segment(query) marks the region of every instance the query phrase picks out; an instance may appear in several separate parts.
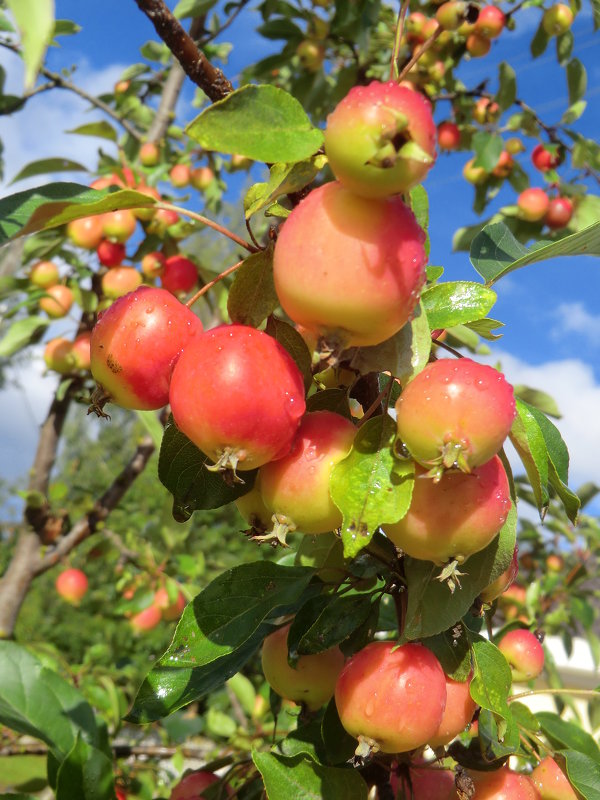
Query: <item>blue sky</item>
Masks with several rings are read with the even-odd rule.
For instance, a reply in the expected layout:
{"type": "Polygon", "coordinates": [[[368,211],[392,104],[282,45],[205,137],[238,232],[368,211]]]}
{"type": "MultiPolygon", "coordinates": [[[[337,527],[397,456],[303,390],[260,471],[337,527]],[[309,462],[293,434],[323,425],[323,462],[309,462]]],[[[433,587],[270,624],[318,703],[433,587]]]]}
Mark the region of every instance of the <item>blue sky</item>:
{"type": "MultiPolygon", "coordinates": [[[[600,448],[600,259],[564,258],[531,266],[510,275],[497,285],[499,300],[491,315],[507,323],[504,336],[494,348],[494,360],[500,359],[511,381],[531,384],[554,394],[566,418],[559,424],[573,454],[574,485],[588,478],[600,483],[600,469],[595,454],[600,448]]],[[[73,19],[83,27],[80,35],[62,38],[62,47],[51,50],[49,64],[54,70],[78,64],[78,74],[89,91],[109,91],[124,67],[139,60],[139,47],[154,36],[154,29],[132,0],[104,0],[103,4],[76,0],[56,0],[56,17],[73,19]]],[[[98,141],[61,134],[76,125],[99,117],[97,113],[86,113],[86,104],[64,92],[51,92],[32,99],[25,116],[3,119],[8,179],[26,162],[45,156],[69,156],[92,166],[98,141]]],[[[517,70],[518,96],[537,109],[547,122],[557,122],[568,103],[565,73],[556,63],[551,44],[547,54],[532,62],[528,44],[542,12],[532,7],[517,16],[517,31],[503,33],[487,58],[472,61],[462,69],[461,76],[468,86],[475,86],[485,74],[497,75],[496,65],[505,59],[517,70]]],[[[469,263],[467,253],[451,253],[451,237],[458,226],[478,222],[471,209],[473,190],[461,176],[462,167],[470,155],[464,153],[440,157],[425,184],[430,196],[431,263],[444,265],[447,278],[480,280],[469,263]]],[[[10,424],[0,424],[0,434],[15,452],[11,471],[27,469],[33,451],[26,452],[20,430],[42,419],[54,379],[40,376],[39,371],[21,379],[22,388],[0,394],[0,418],[10,418],[10,424]]],[[[594,40],[590,9],[587,5],[574,23],[575,53],[588,69],[588,107],[576,128],[593,139],[600,127],[600,62],[596,56],[600,40],[594,40]]],[[[264,41],[253,31],[259,17],[249,6],[222,38],[235,44],[226,72],[235,82],[242,66],[267,54],[264,41]]],[[[514,191],[507,184],[490,207],[490,212],[515,201],[514,191]]],[[[8,57],[9,88],[18,92],[18,65],[8,57]]],[[[526,154],[518,158],[537,185],[542,185],[526,154]]],[[[189,119],[196,112],[188,106],[191,89],[181,105],[189,119]]],[[[444,119],[443,106],[435,116],[444,119]]],[[[11,191],[0,184],[1,195],[11,191]]]]}

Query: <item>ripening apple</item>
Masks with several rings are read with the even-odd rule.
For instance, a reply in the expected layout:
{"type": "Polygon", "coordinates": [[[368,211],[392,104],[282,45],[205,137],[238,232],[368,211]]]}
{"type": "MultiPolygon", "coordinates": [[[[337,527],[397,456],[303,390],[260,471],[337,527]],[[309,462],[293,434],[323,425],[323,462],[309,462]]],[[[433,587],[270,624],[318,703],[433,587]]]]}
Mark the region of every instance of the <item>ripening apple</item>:
{"type": "Polygon", "coordinates": [[[140,272],[133,267],[115,267],[104,274],[101,281],[101,285],[104,296],[110,299],[116,299],[136,290],[142,284],[142,276],[140,272]]]}
{"type": "Polygon", "coordinates": [[[517,199],[517,204],[520,217],[527,221],[534,222],[542,220],[545,216],[549,208],[550,201],[548,196],[543,189],[535,187],[531,187],[522,191],[517,199]]]}
{"type": "Polygon", "coordinates": [[[491,43],[490,39],[473,31],[467,38],[466,43],[466,48],[469,54],[473,57],[482,57],[488,54],[491,48],[491,43]]]}
{"type": "Polygon", "coordinates": [[[307,39],[300,42],[297,48],[296,53],[302,67],[310,72],[315,72],[320,69],[324,59],[325,49],[323,45],[317,41],[307,39]]]}
{"type": "Polygon", "coordinates": [[[344,656],[337,646],[313,655],[300,655],[293,668],[288,662],[288,635],[291,623],[269,635],[264,641],[262,652],[262,667],[265,678],[273,690],[283,698],[304,704],[309,710],[316,710],[320,708],[333,697],[337,679],[344,665],[344,656]]]}
{"type": "Polygon", "coordinates": [[[503,150],[501,153],[497,163],[492,172],[495,177],[502,178],[506,178],[511,172],[514,166],[514,160],[511,155],[507,150],[503,150]]]}
{"type": "Polygon", "coordinates": [[[57,266],[51,261],[38,261],[32,268],[29,275],[30,282],[35,286],[45,289],[55,285],[59,282],[59,271],[57,266]]]}
{"type": "MultiPolygon", "coordinates": [[[[511,584],[498,598],[498,605],[502,610],[506,619],[511,620],[517,618],[521,613],[525,607],[526,603],[526,588],[517,584],[511,584]]],[[[520,616],[524,621],[528,621],[526,617],[522,615],[520,616]]]]}
{"type": "Polygon", "coordinates": [[[75,341],[72,344],[71,350],[75,368],[77,369],[90,370],[90,352],[91,332],[87,331],[84,331],[76,337],[75,341]]]}
{"type": "Polygon", "coordinates": [[[129,80],[121,80],[115,83],[113,91],[117,95],[123,94],[129,90],[131,84],[129,80]]]}
{"type": "Polygon", "coordinates": [[[142,633],[154,629],[160,622],[162,618],[161,610],[153,603],[141,611],[132,616],[130,620],[130,625],[136,633],[142,633]]]}
{"type": "Polygon", "coordinates": [[[59,595],[68,602],[74,605],[78,605],[88,589],[88,579],[84,572],[78,569],[73,568],[69,568],[60,573],[55,582],[56,589],[59,595]]]}
{"type": "Polygon", "coordinates": [[[573,213],[573,203],[567,197],[557,197],[550,200],[548,208],[544,217],[544,223],[550,228],[555,230],[565,227],[571,220],[573,213]]]}
{"type": "MultiPolygon", "coordinates": [[[[170,796],[170,800],[204,800],[203,791],[218,782],[221,779],[213,773],[206,770],[198,770],[189,773],[182,778],[172,791],[170,796]]],[[[231,794],[229,787],[225,786],[225,797],[231,794]]],[[[211,797],[217,796],[211,793],[211,797]]]]}
{"type": "Polygon", "coordinates": [[[61,284],[57,284],[46,289],[46,296],[40,299],[39,306],[50,318],[56,319],[64,317],[69,313],[74,301],[73,293],[69,287],[61,284]]]}
{"type": "Polygon", "coordinates": [[[516,773],[505,767],[489,772],[481,772],[469,771],[468,774],[473,781],[475,788],[474,800],[541,800],[540,794],[531,780],[527,775],[516,773]]]}
{"type": "MultiPolygon", "coordinates": [[[[135,217],[142,221],[147,221],[152,220],[157,212],[154,206],[147,206],[145,207],[140,207],[132,210],[135,217]]],[[[136,191],[157,201],[161,201],[161,196],[157,189],[141,183],[140,185],[135,187],[136,191]]]]}
{"type": "Polygon", "coordinates": [[[249,158],[240,154],[233,154],[230,159],[229,164],[229,171],[241,170],[245,170],[249,169],[252,165],[253,161],[249,158]]]}
{"type": "MultiPolygon", "coordinates": [[[[413,800],[458,800],[458,795],[455,786],[455,777],[452,770],[438,767],[434,765],[429,767],[419,766],[411,767],[409,773],[413,800]]],[[[412,795],[406,794],[407,798],[412,795]]]]}
{"type": "Polygon", "coordinates": [[[508,661],[514,682],[531,680],[539,676],[543,670],[544,662],[544,653],[543,648],[538,639],[533,633],[526,629],[517,629],[510,631],[504,635],[498,644],[499,649],[508,661]]]}
{"type": "Polygon", "coordinates": [[[484,182],[487,178],[488,174],[484,168],[480,166],[475,166],[475,158],[471,158],[463,167],[463,176],[470,184],[477,185],[484,182]]]}
{"type": "Polygon", "coordinates": [[[446,692],[447,698],[445,710],[440,724],[436,732],[428,741],[428,745],[433,749],[447,744],[468,727],[473,717],[477,706],[470,694],[471,674],[465,682],[456,681],[446,676],[446,692]]]}
{"type": "Polygon", "coordinates": [[[154,251],[147,254],[142,258],[141,265],[141,269],[143,274],[146,278],[153,279],[160,276],[164,270],[166,258],[160,251],[154,251]]]}
{"type": "Polygon", "coordinates": [[[140,148],[139,155],[140,161],[143,165],[148,167],[157,165],[160,159],[160,151],[156,144],[151,142],[143,143],[140,148]]]}
{"type": "Polygon", "coordinates": [[[438,145],[441,150],[453,151],[459,148],[461,136],[459,127],[455,123],[448,121],[444,121],[438,125],[437,131],[438,145]]]}
{"type": "Polygon", "coordinates": [[[473,118],[480,124],[490,123],[498,120],[501,114],[500,106],[495,102],[486,97],[482,97],[478,99],[473,108],[472,113],[473,118]]]}
{"type": "Polygon", "coordinates": [[[542,19],[542,25],[544,30],[548,36],[557,36],[569,30],[573,22],[574,18],[573,12],[569,6],[563,3],[558,3],[545,10],[542,19]]]}
{"type": "Polygon", "coordinates": [[[124,243],[132,236],[136,228],[136,217],[130,209],[116,210],[118,211],[108,212],[103,215],[102,228],[105,237],[116,242],[124,243]]]}
{"type": "Polygon", "coordinates": [[[483,602],[490,604],[510,587],[518,573],[518,548],[516,545],[511,562],[505,571],[482,591],[480,595],[483,602]]]}
{"type": "Polygon", "coordinates": [[[182,188],[186,186],[190,183],[191,175],[191,171],[188,164],[180,163],[174,165],[169,172],[169,177],[172,185],[177,188],[182,188]]]}
{"type": "Polygon", "coordinates": [[[182,591],[178,590],[176,598],[173,602],[169,599],[169,595],[165,587],[160,587],[155,593],[153,602],[161,611],[163,619],[169,621],[173,621],[180,618],[186,605],[186,598],[182,591]]]}
{"type": "Polygon", "coordinates": [[[531,154],[531,159],[533,164],[539,171],[544,172],[559,166],[562,161],[562,154],[559,148],[548,149],[545,145],[540,143],[541,144],[536,145],[531,154]]]}
{"type": "Polygon", "coordinates": [[[449,0],[440,5],[436,13],[435,17],[440,26],[446,30],[457,30],[464,20],[464,16],[467,9],[467,3],[462,0],[449,0]]]}
{"type": "Polygon", "coordinates": [[[546,756],[533,770],[530,777],[540,794],[542,800],[579,800],[567,777],[557,763],[551,756],[546,756]]]}
{"type": "Polygon", "coordinates": [[[73,220],[68,223],[66,230],[67,236],[75,245],[84,249],[95,250],[98,246],[104,237],[103,228],[103,220],[104,214],[86,217],[73,220]]]}
{"type": "Polygon", "coordinates": [[[44,360],[48,368],[62,375],[67,374],[75,367],[72,351],[73,342],[63,337],[56,337],[49,341],[46,345],[44,352],[44,360]]]}
{"type": "Polygon", "coordinates": [[[202,166],[196,168],[191,171],[190,178],[191,185],[196,189],[200,191],[205,191],[213,181],[215,176],[213,170],[207,166],[202,166]]]}
{"type": "Polygon", "coordinates": [[[504,14],[498,6],[491,5],[487,5],[480,10],[479,15],[475,23],[475,33],[488,39],[494,39],[500,35],[506,23],[506,18],[504,14]]]}

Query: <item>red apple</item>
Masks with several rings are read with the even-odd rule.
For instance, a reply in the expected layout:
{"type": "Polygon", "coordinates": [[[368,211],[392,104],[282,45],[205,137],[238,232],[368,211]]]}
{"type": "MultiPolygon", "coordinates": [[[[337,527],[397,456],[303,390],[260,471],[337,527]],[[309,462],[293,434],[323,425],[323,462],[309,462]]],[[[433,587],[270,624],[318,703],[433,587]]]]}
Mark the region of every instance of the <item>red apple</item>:
{"type": "Polygon", "coordinates": [[[499,649],[508,661],[514,682],[527,681],[536,678],[541,674],[544,664],[544,650],[537,637],[527,629],[517,629],[510,631],[504,635],[498,644],[499,649]]]}
{"type": "Polygon", "coordinates": [[[56,589],[59,595],[68,602],[77,606],[88,590],[88,580],[84,572],[78,569],[73,568],[69,568],[60,573],[55,582],[56,589]]]}
{"type": "Polygon", "coordinates": [[[573,789],[565,774],[552,757],[546,756],[534,769],[531,774],[531,779],[541,795],[542,800],[577,800],[578,796],[573,789]]]}

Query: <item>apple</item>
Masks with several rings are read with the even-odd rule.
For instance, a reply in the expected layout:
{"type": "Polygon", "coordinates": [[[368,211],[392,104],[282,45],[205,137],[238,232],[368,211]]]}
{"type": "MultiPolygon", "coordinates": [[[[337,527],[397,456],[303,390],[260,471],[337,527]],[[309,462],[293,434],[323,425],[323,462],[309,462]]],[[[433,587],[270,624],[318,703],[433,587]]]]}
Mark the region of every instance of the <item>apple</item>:
{"type": "Polygon", "coordinates": [[[565,774],[554,759],[550,756],[546,756],[533,770],[530,777],[539,792],[541,796],[542,800],[578,800],[578,796],[573,789],[565,774]]]}
{"type": "Polygon", "coordinates": [[[51,261],[38,261],[32,268],[29,275],[29,279],[32,285],[45,289],[57,284],[59,280],[59,271],[57,266],[51,261]]]}
{"type": "Polygon", "coordinates": [[[498,644],[499,649],[508,661],[514,682],[531,680],[539,676],[543,670],[544,662],[544,650],[537,637],[527,629],[517,629],[510,631],[504,635],[498,644]]]}
{"type": "Polygon", "coordinates": [[[535,187],[531,187],[522,191],[517,199],[517,204],[519,212],[519,216],[526,221],[534,222],[542,220],[545,216],[549,208],[550,202],[547,194],[543,189],[535,187]]]}
{"type": "Polygon", "coordinates": [[[557,36],[569,30],[573,22],[574,18],[573,12],[569,6],[562,3],[558,3],[545,10],[542,19],[542,27],[548,36],[557,36]]]}
{"type": "Polygon", "coordinates": [[[57,284],[46,289],[46,296],[40,299],[39,306],[50,318],[56,319],[64,317],[69,313],[74,301],[74,297],[70,288],[61,284],[57,284]]]}
{"type": "Polygon", "coordinates": [[[160,159],[160,152],[158,147],[155,143],[147,142],[140,146],[139,157],[140,161],[144,166],[149,167],[157,165],[160,159]]]}
{"type": "Polygon", "coordinates": [[[68,602],[74,605],[78,605],[88,589],[88,581],[87,577],[83,571],[75,568],[69,568],[60,573],[55,582],[56,589],[59,595],[68,602]]]}

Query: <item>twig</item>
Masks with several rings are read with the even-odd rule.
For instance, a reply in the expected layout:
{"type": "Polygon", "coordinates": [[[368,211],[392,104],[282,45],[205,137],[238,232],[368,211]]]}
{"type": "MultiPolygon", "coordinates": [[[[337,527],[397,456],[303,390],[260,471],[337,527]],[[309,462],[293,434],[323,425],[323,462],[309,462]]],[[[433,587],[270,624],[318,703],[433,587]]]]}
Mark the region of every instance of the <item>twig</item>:
{"type": "Polygon", "coordinates": [[[398,58],[404,27],[405,18],[409,7],[410,0],[402,0],[401,6],[399,11],[394,44],[390,68],[390,80],[398,80],[398,58]]]}
{"type": "Polygon", "coordinates": [[[204,46],[215,39],[227,29],[235,20],[239,14],[249,2],[249,0],[240,0],[237,7],[227,19],[223,23],[219,28],[205,37],[204,37],[199,41],[200,46],[204,46]]]}
{"type": "Polygon", "coordinates": [[[37,560],[32,574],[36,576],[46,571],[55,565],[77,545],[97,530],[98,524],[104,521],[120,501],[126,492],[138,476],[145,468],[155,449],[153,441],[150,437],[144,437],[137,447],[134,455],[89,512],[77,522],[65,536],[58,540],[55,547],[37,560]]]}
{"type": "Polygon", "coordinates": [[[175,211],[180,214],[200,222],[205,225],[215,230],[235,242],[239,245],[247,250],[251,253],[256,253],[260,249],[249,243],[228,229],[216,222],[202,215],[185,208],[161,201],[155,204],[154,208],[161,208],[175,211]]]}
{"type": "Polygon", "coordinates": [[[357,427],[359,428],[370,419],[377,409],[390,394],[393,382],[393,378],[390,378],[390,380],[383,390],[380,391],[378,395],[363,415],[359,422],[357,427]]]}
{"type": "Polygon", "coordinates": [[[175,56],[190,79],[203,90],[210,100],[214,102],[222,99],[233,91],[233,86],[220,70],[212,65],[205,56],[198,48],[193,40],[170,11],[162,0],[135,0],[141,11],[147,16],[154,26],[157,33],[175,56]]]}
{"type": "Polygon", "coordinates": [[[443,30],[440,26],[414,53],[408,62],[404,66],[398,77],[398,82],[403,80],[413,66],[417,63],[421,56],[431,48],[443,31],[443,30]]]}
{"type": "Polygon", "coordinates": [[[212,280],[206,284],[189,300],[184,304],[189,308],[201,297],[212,288],[215,284],[235,271],[244,263],[243,259],[225,270],[212,280]]]}
{"type": "Polygon", "coordinates": [[[574,689],[564,688],[548,689],[542,689],[525,691],[508,697],[507,700],[509,702],[526,697],[538,695],[565,695],[586,697],[597,700],[600,699],[600,691],[596,690],[574,689]]]}

